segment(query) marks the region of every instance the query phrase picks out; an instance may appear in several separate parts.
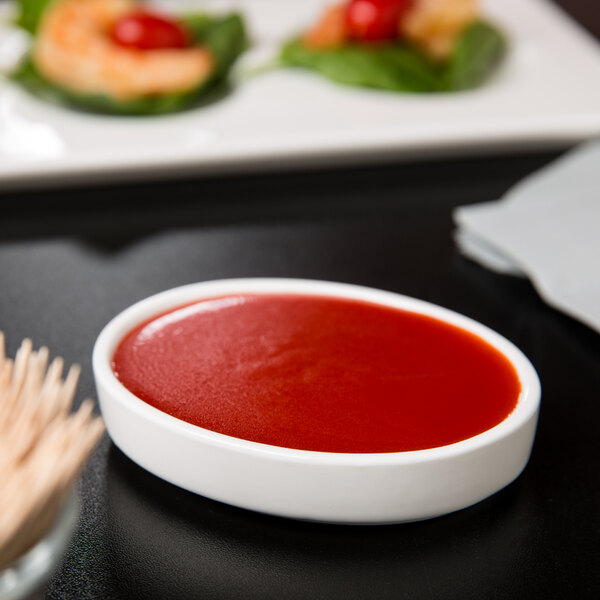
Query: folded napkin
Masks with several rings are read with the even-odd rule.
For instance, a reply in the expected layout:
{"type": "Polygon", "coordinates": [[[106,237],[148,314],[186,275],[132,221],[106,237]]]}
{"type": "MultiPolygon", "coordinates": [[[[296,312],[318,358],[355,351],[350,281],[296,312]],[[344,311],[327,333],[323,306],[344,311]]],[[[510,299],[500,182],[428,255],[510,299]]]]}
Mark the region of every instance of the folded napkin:
{"type": "Polygon", "coordinates": [[[457,208],[454,212],[454,220],[458,227],[455,237],[458,246],[463,254],[498,272],[529,277],[539,294],[547,303],[577,319],[600,332],[600,141],[593,141],[580,146],[546,167],[528,177],[511,189],[502,200],[457,208]]]}

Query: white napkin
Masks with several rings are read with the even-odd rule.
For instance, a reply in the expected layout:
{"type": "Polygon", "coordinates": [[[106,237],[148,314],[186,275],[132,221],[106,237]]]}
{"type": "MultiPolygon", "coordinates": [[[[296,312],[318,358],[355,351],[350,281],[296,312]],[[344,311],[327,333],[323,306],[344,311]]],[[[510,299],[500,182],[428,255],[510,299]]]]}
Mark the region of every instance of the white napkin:
{"type": "Polygon", "coordinates": [[[455,237],[458,246],[465,255],[496,271],[529,277],[541,297],[550,305],[568,314],[600,332],[600,141],[593,141],[578,147],[550,165],[528,177],[511,189],[502,200],[457,208],[454,212],[454,220],[458,227],[455,237]]]}

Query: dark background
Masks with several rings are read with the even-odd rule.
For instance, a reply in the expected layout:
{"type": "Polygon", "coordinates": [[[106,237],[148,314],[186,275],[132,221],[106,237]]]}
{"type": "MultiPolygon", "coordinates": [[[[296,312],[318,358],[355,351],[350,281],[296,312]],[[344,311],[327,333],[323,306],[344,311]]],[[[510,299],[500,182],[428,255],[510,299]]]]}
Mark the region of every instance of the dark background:
{"type": "MultiPolygon", "coordinates": [[[[599,597],[598,536],[600,532],[597,424],[600,418],[600,336],[543,303],[526,280],[494,274],[461,257],[453,244],[451,212],[454,206],[498,198],[519,179],[556,158],[559,152],[519,155],[321,171],[175,181],[22,193],[0,193],[0,327],[6,334],[11,355],[25,335],[84,367],[77,399],[95,395],[90,360],[94,340],[105,323],[126,306],[157,291],[194,281],[241,276],[280,276],[335,280],[382,288],[429,300],[471,316],[505,335],[528,355],[540,375],[544,395],[538,433],[530,463],[517,482],[474,507],[430,521],[395,526],[355,527],[311,524],[265,516],[223,505],[178,489],[145,472],[104,439],[81,480],[82,519],[64,563],[48,587],[48,599],[289,598],[530,599],[599,597]]],[[[559,1],[596,36],[600,35],[600,10],[595,0],[559,1]]]]}

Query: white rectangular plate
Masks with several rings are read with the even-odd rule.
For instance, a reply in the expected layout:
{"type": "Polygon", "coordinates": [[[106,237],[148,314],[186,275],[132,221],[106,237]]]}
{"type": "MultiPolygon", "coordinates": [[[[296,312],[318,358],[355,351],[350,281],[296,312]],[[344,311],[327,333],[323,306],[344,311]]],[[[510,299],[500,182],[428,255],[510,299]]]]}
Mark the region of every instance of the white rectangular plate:
{"type": "MultiPolygon", "coordinates": [[[[322,0],[212,0],[187,3],[197,9],[239,9],[245,14],[255,45],[237,67],[242,80],[230,95],[211,105],[170,116],[131,118],[87,114],[47,104],[6,81],[0,80],[0,189],[85,181],[108,181],[126,177],[150,177],[185,171],[202,174],[374,161],[383,157],[406,160],[542,147],[562,147],[600,134],[600,49],[596,42],[546,0],[484,0],[483,14],[507,32],[511,53],[493,80],[479,90],[461,93],[430,95],[399,94],[339,86],[309,72],[279,68],[247,78],[248,71],[275,54],[280,42],[310,24],[326,2],[322,0]]],[[[165,5],[181,10],[186,5],[172,0],[165,5]]]]}

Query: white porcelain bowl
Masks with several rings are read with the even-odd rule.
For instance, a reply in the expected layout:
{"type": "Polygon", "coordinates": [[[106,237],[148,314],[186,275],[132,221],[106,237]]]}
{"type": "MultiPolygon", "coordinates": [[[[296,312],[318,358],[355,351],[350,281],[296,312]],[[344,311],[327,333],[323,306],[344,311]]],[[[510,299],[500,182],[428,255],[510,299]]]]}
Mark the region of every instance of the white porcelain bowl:
{"type": "Polygon", "coordinates": [[[348,284],[292,279],[233,279],[192,284],[163,292],[139,302],[119,314],[103,329],[94,347],[93,365],[100,405],[110,435],[117,446],[134,461],[152,473],[178,486],[216,500],[265,513],[301,519],[345,523],[391,523],[431,518],[472,505],[506,486],[520,474],[528,461],[535,433],[540,401],[540,384],[535,370],[521,351],[499,334],[468,318],[435,305],[393,293],[348,284]],[[213,432],[172,417],[137,398],[118,381],[111,368],[112,356],[122,338],[138,324],[162,312],[196,300],[237,293],[291,293],[353,298],[424,314],[472,332],[504,354],[516,369],[522,388],[516,408],[504,421],[479,435],[451,445],[418,451],[368,454],[350,454],[297,450],[252,442],[213,432]]]}

